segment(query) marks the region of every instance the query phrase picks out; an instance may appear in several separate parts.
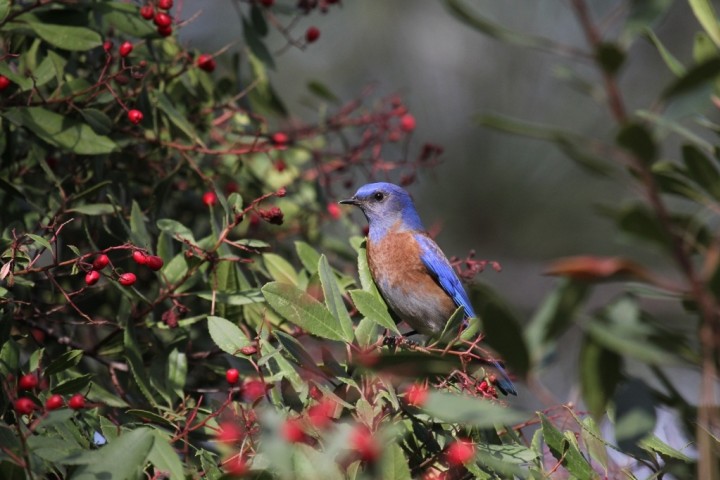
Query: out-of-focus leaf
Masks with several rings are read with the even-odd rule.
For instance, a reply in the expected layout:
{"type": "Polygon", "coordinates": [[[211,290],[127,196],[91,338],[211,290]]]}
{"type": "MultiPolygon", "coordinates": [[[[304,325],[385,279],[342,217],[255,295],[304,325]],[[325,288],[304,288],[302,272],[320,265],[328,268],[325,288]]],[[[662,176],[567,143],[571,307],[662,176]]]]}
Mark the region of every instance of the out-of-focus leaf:
{"type": "Polygon", "coordinates": [[[267,36],[268,31],[268,27],[263,14],[262,10],[258,4],[253,3],[251,7],[251,13],[250,17],[251,19],[252,25],[256,33],[261,37],[267,36]]]}
{"type": "Polygon", "coordinates": [[[45,375],[53,375],[73,367],[77,365],[82,360],[83,352],[82,350],[70,350],[56,358],[48,364],[44,371],[45,375]]]}
{"type": "Polygon", "coordinates": [[[651,277],[648,271],[642,266],[631,260],[615,257],[576,256],[563,258],[554,261],[544,273],[548,275],[567,277],[576,280],[593,282],[598,281],[625,280],[629,279],[641,281],[648,281],[651,277]]]}
{"type": "Polygon", "coordinates": [[[205,146],[198,136],[193,127],[184,114],[177,110],[168,97],[161,90],[155,90],[155,99],[158,109],[162,111],[170,121],[173,124],[191,140],[201,146],[205,146]]]}
{"type": "Polygon", "coordinates": [[[170,352],[168,356],[167,365],[167,388],[172,391],[181,399],[184,397],[184,389],[186,381],[188,366],[187,355],[176,348],[170,352]]]}
{"type": "Polygon", "coordinates": [[[616,138],[618,144],[622,147],[630,152],[644,163],[649,165],[655,161],[657,154],[657,145],[649,129],[643,125],[638,123],[630,123],[622,127],[616,138]]]}
{"type": "Polygon", "coordinates": [[[412,380],[440,375],[447,375],[461,366],[457,357],[448,355],[443,356],[418,352],[399,350],[399,351],[380,354],[372,358],[370,362],[366,362],[361,358],[356,360],[359,365],[366,366],[374,371],[387,373],[395,376],[412,378],[412,380]]]}
{"type": "Polygon", "coordinates": [[[296,271],[290,263],[282,257],[276,254],[270,253],[263,254],[264,263],[270,275],[275,281],[295,285],[299,284],[296,271]]]}
{"type": "Polygon", "coordinates": [[[271,282],[262,287],[262,291],[269,305],[284,318],[310,333],[327,339],[341,341],[352,341],[346,339],[342,328],[336,319],[324,305],[303,291],[292,285],[278,282],[271,282]]]}
{"type": "Polygon", "coordinates": [[[625,60],[625,52],[617,44],[611,43],[602,43],[596,47],[595,56],[597,62],[602,67],[604,71],[611,75],[615,74],[618,72],[625,60]]]}
{"type": "Polygon", "coordinates": [[[274,334],[282,346],[283,348],[300,368],[310,371],[322,377],[328,377],[317,365],[317,363],[302,345],[301,343],[291,336],[281,331],[275,331],[274,334]]]}
{"type": "Polygon", "coordinates": [[[380,475],[383,480],[409,480],[412,478],[410,470],[408,466],[407,460],[402,449],[398,443],[394,443],[384,450],[380,464],[380,475]]]}
{"type": "Polygon", "coordinates": [[[10,10],[10,0],[0,0],[0,22],[4,21],[8,14],[10,10]]]}
{"type": "Polygon", "coordinates": [[[607,443],[603,438],[593,418],[589,416],[579,421],[582,428],[581,433],[581,437],[586,450],[592,459],[600,464],[607,472],[609,464],[608,460],[607,443]]]}
{"type": "Polygon", "coordinates": [[[242,19],[243,29],[243,33],[246,44],[252,52],[253,56],[260,60],[266,67],[273,69],[275,68],[275,63],[272,55],[261,39],[259,34],[250,22],[244,18],[242,19]]]}
{"type": "Polygon", "coordinates": [[[432,417],[445,422],[454,423],[481,428],[492,428],[498,425],[510,425],[520,421],[527,416],[519,411],[493,403],[483,399],[437,391],[430,391],[427,399],[421,409],[432,417]]]}
{"type": "Polygon", "coordinates": [[[168,473],[170,480],[182,480],[185,478],[183,466],[179,456],[170,444],[166,435],[155,429],[153,432],[154,439],[152,447],[148,455],[148,461],[155,466],[157,470],[168,473]]]}
{"type": "Polygon", "coordinates": [[[52,24],[41,21],[33,15],[29,14],[25,14],[15,19],[18,23],[22,22],[29,27],[41,38],[48,43],[63,50],[78,51],[86,51],[102,45],[102,37],[96,32],[84,27],[71,26],[52,24]]]}
{"type": "Polygon", "coordinates": [[[530,355],[518,320],[505,305],[499,305],[495,303],[489,303],[482,311],[483,329],[485,336],[485,342],[497,351],[513,372],[522,377],[526,376],[530,368],[530,355]]]}
{"type": "Polygon", "coordinates": [[[327,86],[320,82],[315,80],[311,80],[313,81],[308,82],[308,88],[310,92],[322,99],[334,103],[339,103],[339,98],[335,95],[332,92],[327,86]]]}
{"type": "Polygon", "coordinates": [[[379,297],[372,293],[364,290],[351,290],[349,293],[357,309],[364,317],[368,318],[382,327],[392,331],[400,335],[400,331],[392,318],[386,305],[381,301],[379,297]]]}
{"type": "Polygon", "coordinates": [[[94,216],[101,215],[110,215],[115,213],[115,208],[112,204],[102,203],[96,204],[88,204],[76,206],[67,211],[80,213],[86,215],[94,216]]]}
{"type": "Polygon", "coordinates": [[[542,427],[543,437],[547,446],[554,457],[563,464],[563,465],[574,478],[595,479],[599,477],[584,457],[575,444],[571,443],[552,423],[544,414],[538,412],[542,427]]]}
{"type": "Polygon", "coordinates": [[[540,125],[496,115],[484,115],[477,118],[479,124],[505,133],[552,142],[564,153],[579,166],[590,173],[601,176],[608,176],[613,170],[613,166],[609,164],[599,151],[600,147],[595,140],[570,132],[544,125],[540,125]],[[597,154],[594,150],[598,150],[597,154]]]}
{"type": "Polygon", "coordinates": [[[631,205],[622,209],[617,213],[616,218],[618,225],[622,231],[636,238],[655,245],[667,250],[671,248],[671,241],[656,216],[643,205],[631,205]]]}
{"type": "Polygon", "coordinates": [[[664,15],[672,4],[672,0],[636,0],[630,2],[630,11],[624,25],[623,37],[632,37],[643,32],[650,31],[650,27],[664,15]]]}
{"type": "Polygon", "coordinates": [[[468,6],[466,1],[462,0],[445,0],[445,3],[453,15],[466,24],[484,34],[500,41],[515,45],[526,47],[531,47],[550,50],[555,50],[556,46],[551,40],[512,31],[504,27],[494,23],[481,16],[468,6]]]}
{"type": "Polygon", "coordinates": [[[554,343],[558,336],[562,334],[571,324],[574,316],[585,300],[589,291],[587,285],[571,281],[563,281],[544,301],[531,320],[525,331],[525,340],[531,355],[535,362],[541,359],[549,345],[554,343]]]}
{"type": "Polygon", "coordinates": [[[321,283],[325,301],[327,308],[335,318],[341,329],[344,338],[347,342],[351,342],[354,337],[353,326],[352,321],[346,308],[338,286],[336,278],[329,264],[325,255],[321,255],[318,265],[318,272],[321,283]]]}
{"type": "Polygon", "coordinates": [[[586,335],[580,353],[579,367],[582,394],[589,411],[596,419],[601,417],[606,413],[608,403],[615,391],[617,385],[621,378],[622,358],[614,352],[610,351],[599,344],[590,335],[586,335]]]}
{"type": "Polygon", "coordinates": [[[44,141],[54,146],[67,149],[78,154],[89,155],[97,155],[113,152],[118,146],[108,137],[96,134],[90,126],[41,107],[10,107],[1,112],[2,116],[17,126],[25,127],[44,141]]]}
{"type": "Polygon", "coordinates": [[[232,355],[238,356],[242,356],[240,351],[243,347],[251,345],[251,342],[238,326],[226,319],[214,316],[208,316],[208,327],[210,335],[213,340],[220,349],[232,355]]]}
{"type": "Polygon", "coordinates": [[[672,83],[662,94],[663,98],[670,99],[688,93],[693,90],[702,88],[704,85],[711,84],[715,81],[720,73],[720,57],[715,57],[694,66],[687,70],[685,74],[672,83]]]}
{"type": "Polygon", "coordinates": [[[720,48],[720,24],[718,24],[718,17],[710,0],[689,0],[690,5],[697,19],[707,33],[712,39],[715,44],[720,48]]]}
{"type": "Polygon", "coordinates": [[[162,268],[162,272],[168,283],[169,284],[175,284],[181,280],[185,276],[188,271],[187,261],[184,254],[180,253],[174,257],[162,268]]]}
{"type": "Polygon", "coordinates": [[[151,429],[143,427],[124,433],[117,438],[109,442],[98,450],[83,453],[83,463],[72,475],[72,480],[94,480],[100,478],[105,478],[109,480],[121,480],[138,478],[144,468],[147,459],[153,447],[155,437],[151,429]]]}
{"type": "MultiPolygon", "coordinates": [[[[645,34],[650,41],[651,41],[658,51],[669,70],[674,74],[679,77],[683,76],[686,72],[685,68],[672,53],[668,51],[652,30],[646,28],[645,34]]],[[[636,3],[644,3],[642,2],[633,2],[636,3]]]]}
{"type": "Polygon", "coordinates": [[[684,145],[682,149],[683,160],[689,177],[700,186],[716,200],[720,200],[720,174],[712,161],[696,147],[692,145],[684,145]]]}
{"type": "Polygon", "coordinates": [[[656,453],[664,457],[680,460],[687,463],[694,462],[692,458],[664,442],[655,435],[650,435],[643,438],[639,443],[640,447],[650,452],[656,453]]]}
{"type": "Polygon", "coordinates": [[[641,379],[633,378],[619,386],[614,398],[615,410],[615,435],[618,446],[625,452],[632,454],[637,454],[641,452],[640,442],[653,433],[656,421],[655,402],[653,394],[647,385],[641,379]]]}

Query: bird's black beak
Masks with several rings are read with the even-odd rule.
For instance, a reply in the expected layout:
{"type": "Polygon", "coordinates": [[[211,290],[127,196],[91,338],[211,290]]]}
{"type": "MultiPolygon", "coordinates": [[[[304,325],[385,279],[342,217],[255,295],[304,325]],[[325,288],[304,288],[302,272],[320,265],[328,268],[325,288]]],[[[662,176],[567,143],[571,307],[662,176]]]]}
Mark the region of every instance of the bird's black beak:
{"type": "Polygon", "coordinates": [[[353,196],[353,198],[342,200],[337,203],[341,203],[339,204],[353,205],[358,206],[360,202],[355,198],[353,196]]]}

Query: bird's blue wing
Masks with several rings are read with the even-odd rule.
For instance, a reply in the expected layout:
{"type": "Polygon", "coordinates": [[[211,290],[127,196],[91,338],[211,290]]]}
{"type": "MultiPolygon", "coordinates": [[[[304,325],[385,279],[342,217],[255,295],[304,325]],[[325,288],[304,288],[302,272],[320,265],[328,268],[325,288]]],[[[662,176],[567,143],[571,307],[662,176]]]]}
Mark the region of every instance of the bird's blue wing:
{"type": "MultiPolygon", "coordinates": [[[[450,295],[456,305],[463,307],[467,316],[472,317],[476,316],[472,307],[468,296],[461,282],[444,254],[433,240],[423,234],[416,234],[414,237],[420,246],[421,252],[421,260],[430,273],[436,280],[446,293],[450,295]]],[[[497,385],[503,394],[508,394],[517,395],[516,389],[502,365],[496,361],[487,362],[496,369],[500,375],[497,379],[497,385]]]]}
{"type": "Polygon", "coordinates": [[[458,307],[463,306],[466,316],[471,317],[476,316],[466,292],[463,286],[451,265],[446,257],[434,241],[422,233],[414,236],[420,247],[421,253],[421,260],[430,273],[436,280],[443,289],[453,300],[458,307]]]}

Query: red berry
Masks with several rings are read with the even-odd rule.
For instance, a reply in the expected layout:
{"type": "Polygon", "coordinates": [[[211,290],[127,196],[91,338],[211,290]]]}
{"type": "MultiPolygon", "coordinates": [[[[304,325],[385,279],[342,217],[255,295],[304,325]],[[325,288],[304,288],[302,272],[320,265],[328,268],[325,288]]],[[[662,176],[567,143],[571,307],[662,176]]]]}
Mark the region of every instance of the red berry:
{"type": "Polygon", "coordinates": [[[140,8],[140,14],[144,19],[149,20],[153,18],[155,14],[153,7],[150,5],[144,5],[144,6],[140,8]]]}
{"type": "Polygon", "coordinates": [[[173,6],[173,0],[158,0],[157,4],[158,8],[162,9],[167,10],[171,9],[173,6]]]}
{"type": "Polygon", "coordinates": [[[274,0],[260,0],[260,2],[263,6],[267,7],[271,7],[274,3],[274,0]]]}
{"type": "Polygon", "coordinates": [[[6,76],[2,75],[0,75],[0,91],[4,90],[10,86],[11,82],[6,76]]]}
{"type": "Polygon", "coordinates": [[[214,191],[208,191],[203,194],[202,198],[202,202],[206,205],[210,207],[216,205],[218,200],[217,195],[214,191]]]}
{"type": "Polygon", "coordinates": [[[326,398],[308,409],[308,419],[313,426],[319,429],[323,429],[332,423],[332,421],[336,406],[336,402],[330,398],[326,398]]]}
{"type": "Polygon", "coordinates": [[[320,35],[320,31],[317,27],[311,26],[306,31],[305,36],[306,40],[308,43],[312,43],[316,41],[319,37],[320,35]]]}
{"type": "Polygon", "coordinates": [[[416,121],[414,117],[410,114],[404,114],[400,119],[400,129],[407,133],[411,132],[415,129],[416,125],[416,121]]]}
{"type": "Polygon", "coordinates": [[[223,464],[223,468],[232,476],[241,477],[245,476],[249,471],[246,461],[238,453],[237,455],[228,460],[223,464]]]}
{"type": "Polygon", "coordinates": [[[263,381],[253,380],[245,384],[243,388],[243,393],[244,399],[248,402],[253,403],[264,396],[266,392],[266,385],[263,381]]]}
{"type": "Polygon", "coordinates": [[[282,159],[278,159],[274,164],[274,167],[278,172],[282,173],[287,167],[286,163],[282,159]]]}
{"type": "Polygon", "coordinates": [[[208,54],[201,54],[197,60],[197,66],[201,69],[208,72],[213,72],[216,67],[216,62],[212,56],[208,54]]]}
{"type": "Polygon", "coordinates": [[[328,213],[334,220],[338,220],[341,216],[341,209],[338,204],[334,203],[329,203],[326,208],[328,213]]]}
{"type": "Polygon", "coordinates": [[[233,385],[239,382],[239,372],[236,368],[231,368],[226,371],[226,379],[229,384],[233,385]]]}
{"type": "Polygon", "coordinates": [[[85,281],[86,285],[91,286],[98,282],[100,278],[100,274],[97,270],[92,270],[85,275],[85,281]]]}
{"type": "Polygon", "coordinates": [[[64,403],[62,396],[57,394],[53,394],[46,400],[45,405],[45,410],[55,410],[62,407],[64,403]]]}
{"type": "Polygon", "coordinates": [[[158,26],[157,30],[158,34],[164,37],[167,37],[171,35],[173,31],[172,26],[168,25],[169,26],[158,26]]]}
{"type": "Polygon", "coordinates": [[[131,53],[133,49],[133,45],[131,42],[127,41],[123,43],[122,43],[120,47],[119,48],[119,53],[121,57],[126,57],[131,53]]]}
{"type": "Polygon", "coordinates": [[[227,421],[219,425],[219,430],[216,435],[216,438],[219,442],[230,445],[243,439],[243,432],[234,422],[227,421]]]}
{"type": "Polygon", "coordinates": [[[103,43],[103,47],[104,51],[108,53],[112,50],[113,44],[113,42],[108,40],[103,43]]]}
{"type": "Polygon", "coordinates": [[[139,250],[135,250],[132,254],[132,258],[135,262],[136,264],[140,265],[144,265],[147,263],[148,255],[147,255],[143,252],[139,250]]]}
{"type": "Polygon", "coordinates": [[[132,124],[136,125],[140,123],[143,119],[143,113],[140,111],[135,109],[131,109],[133,110],[128,111],[127,115],[128,119],[132,124]]]}
{"type": "Polygon", "coordinates": [[[148,256],[146,260],[146,263],[147,267],[154,271],[158,271],[162,268],[164,263],[162,259],[158,256],[148,256]]]}
{"type": "Polygon", "coordinates": [[[446,452],[446,456],[448,463],[452,466],[459,466],[468,462],[474,458],[475,454],[475,448],[473,444],[466,440],[457,440],[449,445],[446,452]]]}
{"type": "Polygon", "coordinates": [[[287,442],[292,443],[298,443],[304,440],[305,437],[305,433],[302,428],[300,420],[296,418],[286,419],[281,428],[281,435],[287,442]]]}
{"type": "Polygon", "coordinates": [[[101,270],[106,267],[109,263],[109,258],[106,254],[101,254],[96,256],[94,260],[92,266],[93,270],[101,270]]]}
{"type": "Polygon", "coordinates": [[[14,408],[17,413],[23,415],[27,415],[32,413],[36,407],[35,403],[29,398],[21,397],[14,401],[14,408]]]}
{"type": "Polygon", "coordinates": [[[277,132],[272,135],[272,143],[277,146],[286,146],[289,141],[289,138],[287,134],[282,132],[277,132]]]}
{"type": "Polygon", "coordinates": [[[357,452],[363,461],[371,462],[376,461],[380,454],[380,448],[376,440],[368,428],[363,425],[357,425],[351,433],[349,439],[351,448],[357,452]]]}
{"type": "Polygon", "coordinates": [[[38,385],[38,379],[35,374],[29,373],[31,374],[26,374],[20,377],[18,381],[18,385],[19,389],[24,390],[30,390],[36,388],[38,385]]]}
{"type": "Polygon", "coordinates": [[[408,404],[414,406],[419,407],[423,405],[426,401],[428,396],[428,389],[426,385],[416,383],[412,385],[406,390],[405,395],[405,399],[408,404]]]}
{"type": "Polygon", "coordinates": [[[85,408],[85,397],[81,394],[77,394],[73,395],[70,399],[68,403],[68,406],[72,409],[77,410],[85,408]]]}
{"type": "Polygon", "coordinates": [[[132,273],[128,272],[123,274],[119,276],[118,281],[121,285],[126,286],[132,286],[136,281],[136,275],[132,273]]]}
{"type": "Polygon", "coordinates": [[[155,24],[159,27],[166,27],[171,26],[172,22],[172,18],[166,13],[162,12],[157,12],[159,13],[156,13],[153,20],[155,24]]]}

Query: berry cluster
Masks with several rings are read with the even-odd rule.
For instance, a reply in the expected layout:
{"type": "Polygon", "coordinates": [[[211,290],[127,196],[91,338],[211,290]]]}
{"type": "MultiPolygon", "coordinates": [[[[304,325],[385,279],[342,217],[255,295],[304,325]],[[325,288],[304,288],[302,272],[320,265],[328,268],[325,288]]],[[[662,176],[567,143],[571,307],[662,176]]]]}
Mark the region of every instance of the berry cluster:
{"type": "MultiPolygon", "coordinates": [[[[101,271],[110,264],[110,260],[107,254],[99,253],[90,265],[91,269],[85,273],[85,282],[87,286],[91,286],[97,283],[101,276],[101,271]]],[[[133,249],[131,257],[136,264],[144,266],[153,271],[158,271],[163,267],[164,261],[159,256],[149,255],[144,251],[139,249],[133,249]]],[[[134,285],[137,280],[137,276],[131,272],[117,273],[117,280],[120,285],[127,287],[134,285]]],[[[126,248],[134,248],[131,245],[126,248]]],[[[114,267],[112,272],[115,273],[114,267]]]]}
{"type": "MultiPolygon", "coordinates": [[[[58,394],[48,394],[43,407],[40,407],[36,401],[26,394],[36,394],[48,388],[48,384],[46,378],[41,378],[39,372],[34,372],[21,375],[18,379],[16,387],[19,396],[13,400],[13,408],[18,415],[31,415],[37,410],[43,410],[47,412],[62,408],[65,404],[64,398],[58,394]]],[[[77,393],[70,397],[67,403],[68,407],[75,410],[85,409],[86,405],[86,401],[84,395],[77,393]]],[[[13,376],[8,376],[7,381],[11,381],[13,376]]]]}

